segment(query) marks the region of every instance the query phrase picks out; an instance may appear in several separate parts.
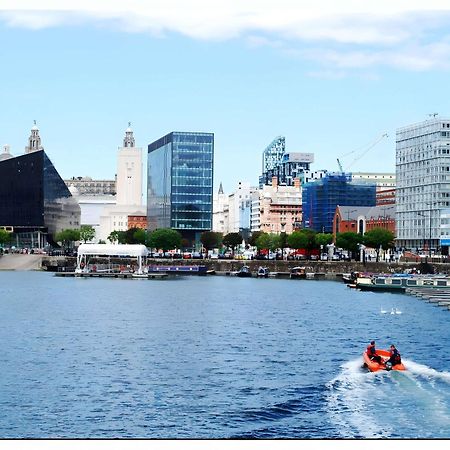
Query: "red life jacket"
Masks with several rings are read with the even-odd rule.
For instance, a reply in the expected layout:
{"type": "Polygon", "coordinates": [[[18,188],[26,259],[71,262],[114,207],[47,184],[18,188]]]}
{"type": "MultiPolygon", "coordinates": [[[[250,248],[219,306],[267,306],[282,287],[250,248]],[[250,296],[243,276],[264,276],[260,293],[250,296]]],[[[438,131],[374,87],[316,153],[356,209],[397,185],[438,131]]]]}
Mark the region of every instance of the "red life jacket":
{"type": "Polygon", "coordinates": [[[369,356],[369,357],[377,355],[376,354],[376,350],[374,346],[370,345],[369,344],[366,350],[366,351],[369,356]]]}

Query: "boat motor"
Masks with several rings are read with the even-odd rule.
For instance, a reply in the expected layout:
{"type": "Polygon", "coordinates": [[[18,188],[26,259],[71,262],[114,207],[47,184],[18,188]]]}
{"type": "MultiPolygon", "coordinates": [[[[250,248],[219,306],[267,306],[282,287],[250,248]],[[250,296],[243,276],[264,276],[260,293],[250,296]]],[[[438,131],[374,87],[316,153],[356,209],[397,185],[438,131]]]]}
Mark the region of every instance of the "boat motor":
{"type": "Polygon", "coordinates": [[[392,369],[392,363],[388,361],[385,364],[386,370],[389,371],[392,369]]]}

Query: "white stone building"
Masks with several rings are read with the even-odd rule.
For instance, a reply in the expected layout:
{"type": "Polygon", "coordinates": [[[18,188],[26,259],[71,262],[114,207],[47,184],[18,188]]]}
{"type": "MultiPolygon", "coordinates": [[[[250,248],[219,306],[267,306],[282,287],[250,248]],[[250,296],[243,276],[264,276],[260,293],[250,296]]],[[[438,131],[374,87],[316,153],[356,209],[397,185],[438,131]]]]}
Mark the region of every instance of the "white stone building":
{"type": "Polygon", "coordinates": [[[434,118],[398,129],[396,136],[396,217],[397,245],[409,249],[423,249],[429,253],[442,246],[448,246],[450,242],[449,230],[450,192],[450,119],[434,118]]]}
{"type": "Polygon", "coordinates": [[[228,211],[228,196],[224,193],[222,183],[220,183],[219,189],[217,193],[213,195],[213,222],[212,231],[216,232],[225,233],[225,210],[228,211]]]}
{"type": "Polygon", "coordinates": [[[224,234],[241,232],[245,238],[250,231],[250,219],[251,213],[252,193],[257,191],[257,187],[251,186],[249,182],[245,182],[239,181],[237,188],[233,193],[229,195],[227,200],[224,205],[224,234]]]}
{"type": "Polygon", "coordinates": [[[117,185],[116,204],[112,206],[108,206],[103,209],[100,219],[100,239],[106,241],[112,231],[126,231],[128,228],[128,215],[146,215],[146,208],[143,204],[142,199],[142,172],[143,168],[142,159],[142,149],[135,147],[135,140],[132,129],[129,126],[126,131],[123,146],[118,148],[117,163],[117,185]]]}

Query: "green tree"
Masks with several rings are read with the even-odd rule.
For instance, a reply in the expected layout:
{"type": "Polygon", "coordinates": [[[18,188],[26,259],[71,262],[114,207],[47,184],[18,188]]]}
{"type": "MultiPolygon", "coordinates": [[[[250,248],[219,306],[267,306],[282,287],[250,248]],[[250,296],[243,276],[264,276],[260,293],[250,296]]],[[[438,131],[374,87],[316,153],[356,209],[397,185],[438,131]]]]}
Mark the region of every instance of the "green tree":
{"type": "Polygon", "coordinates": [[[88,225],[82,225],[80,228],[80,240],[81,240],[85,243],[92,240],[95,236],[95,230],[92,226],[88,225]]]}
{"type": "Polygon", "coordinates": [[[281,239],[279,235],[271,233],[263,233],[257,238],[256,242],[256,246],[259,251],[263,250],[267,250],[267,256],[269,259],[270,251],[275,251],[280,247],[281,239]]]}
{"type": "Polygon", "coordinates": [[[307,247],[308,243],[308,236],[304,233],[301,231],[294,231],[294,232],[287,236],[287,244],[288,244],[290,248],[297,249],[304,249],[307,247]]]}
{"type": "Polygon", "coordinates": [[[11,235],[11,233],[6,231],[7,230],[0,229],[0,245],[1,245],[5,244],[10,241],[11,235]]]}
{"type": "Polygon", "coordinates": [[[211,250],[220,246],[222,241],[222,233],[215,232],[211,231],[206,231],[201,234],[200,239],[201,243],[205,249],[206,256],[208,254],[208,250],[211,250]]]}
{"type": "Polygon", "coordinates": [[[113,230],[109,235],[107,238],[107,240],[111,242],[113,244],[117,242],[118,244],[119,240],[119,231],[115,230],[113,230]]]}
{"type": "Polygon", "coordinates": [[[146,245],[148,241],[148,234],[145,229],[138,228],[134,231],[133,235],[133,239],[136,244],[139,244],[146,245]]]}
{"type": "Polygon", "coordinates": [[[353,232],[344,232],[342,233],[337,233],[336,238],[336,246],[350,252],[352,257],[359,251],[359,244],[361,244],[363,240],[363,236],[361,234],[353,232]]]}
{"type": "Polygon", "coordinates": [[[235,248],[242,243],[243,239],[241,234],[239,233],[230,233],[226,235],[223,238],[222,242],[224,246],[231,249],[232,250],[233,258],[234,256],[235,248]]]}
{"type": "Polygon", "coordinates": [[[390,231],[386,229],[380,228],[375,228],[366,232],[363,237],[363,243],[368,247],[374,248],[376,252],[376,261],[379,262],[379,255],[380,247],[384,250],[394,247],[394,234],[390,231]]]}
{"type": "Polygon", "coordinates": [[[80,230],[78,229],[65,229],[55,234],[55,241],[61,243],[64,249],[69,249],[73,247],[73,243],[80,240],[80,230]]]}
{"type": "Polygon", "coordinates": [[[161,249],[165,252],[172,249],[180,248],[182,239],[180,234],[178,231],[170,229],[157,229],[150,233],[148,240],[149,247],[156,249],[161,249]]]}
{"type": "Polygon", "coordinates": [[[266,234],[262,231],[254,231],[251,235],[248,240],[248,244],[251,246],[255,247],[257,246],[256,243],[257,239],[263,234],[266,234]]]}
{"type": "MultiPolygon", "coordinates": [[[[129,244],[136,244],[141,243],[136,240],[135,233],[138,231],[142,229],[135,227],[133,227],[123,232],[123,236],[124,242],[122,243],[129,244]]],[[[144,238],[144,243],[145,241],[145,236],[144,238]]],[[[138,236],[139,238],[139,233],[138,236]]],[[[120,237],[119,240],[120,242],[120,237]]]]}
{"type": "Polygon", "coordinates": [[[279,247],[281,250],[282,259],[284,259],[284,249],[288,246],[287,241],[287,233],[283,231],[283,232],[280,233],[279,238],[279,247]]]}
{"type": "Polygon", "coordinates": [[[318,246],[322,246],[325,247],[326,245],[330,245],[333,241],[333,234],[329,233],[317,233],[315,236],[316,242],[318,246]]]}
{"type": "Polygon", "coordinates": [[[287,237],[287,243],[290,248],[299,249],[305,249],[308,255],[310,254],[311,250],[318,248],[318,245],[315,238],[316,234],[313,230],[305,229],[301,229],[303,230],[295,231],[287,237]]]}

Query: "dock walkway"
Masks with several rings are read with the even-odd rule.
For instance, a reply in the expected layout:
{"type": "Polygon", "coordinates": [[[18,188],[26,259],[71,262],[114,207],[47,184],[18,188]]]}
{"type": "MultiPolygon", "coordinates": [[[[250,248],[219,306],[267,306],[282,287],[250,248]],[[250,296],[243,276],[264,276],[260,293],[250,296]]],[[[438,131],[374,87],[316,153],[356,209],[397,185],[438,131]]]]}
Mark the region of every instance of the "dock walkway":
{"type": "Polygon", "coordinates": [[[60,277],[66,277],[89,278],[108,278],[131,279],[164,279],[170,276],[166,273],[153,273],[143,274],[139,275],[131,273],[113,273],[91,272],[82,273],[70,272],[55,272],[55,276],[60,277]]]}
{"type": "Polygon", "coordinates": [[[422,288],[406,288],[405,293],[412,295],[427,302],[443,307],[450,310],[450,289],[422,288]]]}

